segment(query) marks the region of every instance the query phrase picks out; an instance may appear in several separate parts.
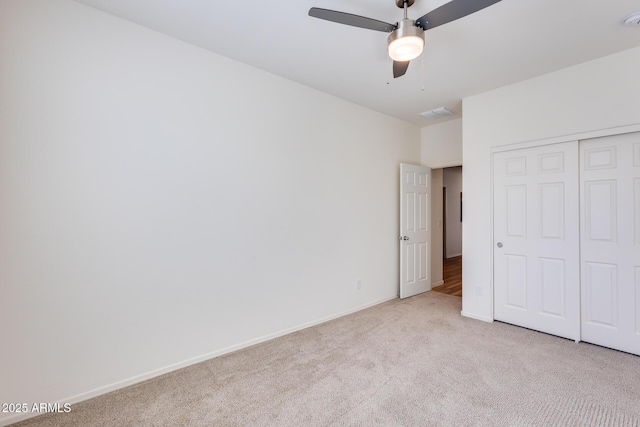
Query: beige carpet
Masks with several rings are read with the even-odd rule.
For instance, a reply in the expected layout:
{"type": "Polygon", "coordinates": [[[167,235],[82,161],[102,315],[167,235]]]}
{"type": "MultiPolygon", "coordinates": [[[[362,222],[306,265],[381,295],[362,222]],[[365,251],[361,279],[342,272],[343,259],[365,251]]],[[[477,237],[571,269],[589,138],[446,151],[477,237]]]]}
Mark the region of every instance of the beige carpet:
{"type": "Polygon", "coordinates": [[[397,300],[225,356],[214,359],[72,406],[72,413],[45,415],[17,424],[23,426],[433,426],[640,426],[640,357],[581,343],[574,342],[497,322],[492,324],[460,317],[461,298],[431,292],[405,300],[397,300]]]}

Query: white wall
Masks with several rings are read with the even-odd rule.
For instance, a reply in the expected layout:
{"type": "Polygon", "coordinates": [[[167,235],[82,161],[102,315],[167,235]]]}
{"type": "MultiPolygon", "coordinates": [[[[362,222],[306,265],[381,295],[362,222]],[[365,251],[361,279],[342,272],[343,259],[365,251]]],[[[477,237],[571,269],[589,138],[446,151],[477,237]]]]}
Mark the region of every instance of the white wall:
{"type": "Polygon", "coordinates": [[[462,119],[457,119],[421,128],[421,150],[422,164],[434,168],[441,168],[453,166],[458,166],[462,164],[462,119]]]}
{"type": "Polygon", "coordinates": [[[432,281],[434,286],[441,284],[443,277],[442,265],[443,253],[443,228],[442,205],[443,167],[462,165],[462,119],[457,119],[421,128],[421,163],[432,168],[432,258],[431,262],[432,270],[432,281]]]}
{"type": "Polygon", "coordinates": [[[487,320],[492,320],[492,254],[493,250],[491,225],[491,148],[508,144],[552,138],[632,125],[640,124],[640,104],[637,99],[640,88],[640,47],[468,98],[463,101],[464,118],[463,127],[463,179],[464,183],[463,276],[463,314],[487,320]]]}
{"type": "Polygon", "coordinates": [[[420,163],[420,136],[418,128],[151,31],[68,0],[7,0],[0,2],[0,296],[1,377],[0,402],[51,402],[81,399],[229,349],[396,296],[398,289],[398,163],[420,163]],[[362,279],[363,290],[355,291],[355,280],[362,279]]]}
{"type": "Polygon", "coordinates": [[[443,169],[443,186],[447,188],[446,213],[446,228],[445,232],[446,240],[446,252],[445,257],[448,258],[459,256],[462,254],[462,223],[460,220],[460,194],[462,190],[462,167],[452,167],[443,169]]]}
{"type": "Polygon", "coordinates": [[[443,199],[442,195],[443,181],[443,169],[432,169],[431,178],[431,268],[432,286],[437,286],[443,284],[443,199]]]}

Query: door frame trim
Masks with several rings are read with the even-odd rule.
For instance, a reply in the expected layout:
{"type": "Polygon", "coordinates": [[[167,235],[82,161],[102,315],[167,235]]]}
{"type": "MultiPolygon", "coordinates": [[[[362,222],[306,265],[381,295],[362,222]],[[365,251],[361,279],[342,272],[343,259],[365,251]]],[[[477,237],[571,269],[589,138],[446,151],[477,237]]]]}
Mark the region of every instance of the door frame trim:
{"type": "Polygon", "coordinates": [[[491,155],[496,152],[509,151],[518,149],[548,145],[579,140],[591,139],[600,137],[611,136],[628,133],[640,132],[640,123],[632,125],[608,128],[603,129],[564,135],[550,138],[545,138],[534,140],[525,141],[509,144],[491,147],[491,155]]]}

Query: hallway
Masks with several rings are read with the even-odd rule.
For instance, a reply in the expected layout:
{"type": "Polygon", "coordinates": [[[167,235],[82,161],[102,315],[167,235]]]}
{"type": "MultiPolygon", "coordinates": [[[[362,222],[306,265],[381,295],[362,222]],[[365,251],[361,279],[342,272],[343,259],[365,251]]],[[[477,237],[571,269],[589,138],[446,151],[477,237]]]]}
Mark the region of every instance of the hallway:
{"type": "Polygon", "coordinates": [[[458,256],[443,260],[443,276],[444,284],[431,289],[434,291],[460,297],[462,296],[462,256],[458,256]]]}

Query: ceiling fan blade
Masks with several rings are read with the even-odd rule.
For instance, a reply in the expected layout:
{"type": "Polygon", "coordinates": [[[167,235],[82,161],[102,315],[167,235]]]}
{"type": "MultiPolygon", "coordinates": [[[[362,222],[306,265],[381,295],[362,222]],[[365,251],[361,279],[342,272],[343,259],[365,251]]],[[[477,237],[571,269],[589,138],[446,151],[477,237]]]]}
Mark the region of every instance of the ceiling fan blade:
{"type": "Polygon", "coordinates": [[[390,32],[396,29],[396,25],[357,15],[336,11],[312,7],[309,11],[309,16],[342,24],[348,25],[361,28],[385,32],[390,32]]]}
{"type": "Polygon", "coordinates": [[[494,4],[502,0],[451,0],[451,1],[436,9],[435,9],[416,20],[416,24],[426,30],[448,23],[478,11],[494,4]]]}
{"type": "Polygon", "coordinates": [[[394,78],[397,78],[403,76],[406,72],[408,68],[410,61],[393,61],[393,74],[394,78]]]}

